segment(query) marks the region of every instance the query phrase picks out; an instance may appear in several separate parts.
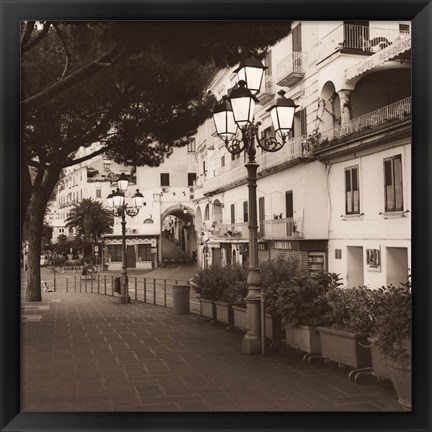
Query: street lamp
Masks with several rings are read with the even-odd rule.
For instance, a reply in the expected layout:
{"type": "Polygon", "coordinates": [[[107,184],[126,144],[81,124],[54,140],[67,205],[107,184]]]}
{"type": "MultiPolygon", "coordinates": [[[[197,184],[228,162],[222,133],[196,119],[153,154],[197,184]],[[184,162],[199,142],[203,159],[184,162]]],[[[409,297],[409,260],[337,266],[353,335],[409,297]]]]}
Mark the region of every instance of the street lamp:
{"type": "Polygon", "coordinates": [[[145,205],[143,196],[137,188],[135,195],[132,198],[132,206],[129,206],[125,201],[124,193],[126,192],[128,185],[128,178],[123,172],[118,179],[118,187],[116,191],[113,190],[111,194],[109,194],[107,198],[108,206],[113,210],[114,216],[121,217],[122,231],[122,265],[120,281],[120,299],[121,303],[129,303],[130,301],[127,287],[128,283],[126,259],[126,215],[134,217],[138,214],[141,207],[145,205]]]}
{"type": "Polygon", "coordinates": [[[247,304],[249,320],[249,329],[243,340],[242,347],[243,353],[254,354],[261,352],[261,322],[260,318],[261,284],[258,260],[257,211],[256,192],[257,170],[259,166],[255,159],[256,151],[255,140],[264,151],[275,152],[283,147],[292,128],[295,110],[298,106],[291,99],[287,99],[283,90],[279,91],[275,103],[268,109],[276,132],[279,136],[281,141],[274,137],[259,139],[258,132],[260,122],[254,123],[255,104],[258,100],[255,95],[259,90],[265,68],[259,60],[252,61],[248,60],[242,63],[237,70],[240,80],[237,87],[232,90],[215,108],[213,116],[217,133],[224,142],[227,149],[231,154],[240,154],[244,149],[248,156],[246,165],[248,176],[249,222],[249,264],[247,281],[248,289],[248,294],[245,299],[247,304]],[[236,139],[237,127],[240,129],[241,139],[236,139]]]}

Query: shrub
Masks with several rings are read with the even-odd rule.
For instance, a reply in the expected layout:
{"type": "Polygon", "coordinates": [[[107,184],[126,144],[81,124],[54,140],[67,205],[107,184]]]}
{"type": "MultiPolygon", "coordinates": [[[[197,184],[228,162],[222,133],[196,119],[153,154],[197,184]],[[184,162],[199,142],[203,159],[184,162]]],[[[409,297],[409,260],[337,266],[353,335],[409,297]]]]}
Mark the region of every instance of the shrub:
{"type": "Polygon", "coordinates": [[[276,284],[278,297],[275,305],[278,315],[281,317],[282,327],[292,327],[298,324],[312,326],[316,326],[325,324],[327,320],[328,305],[325,295],[329,288],[337,286],[339,279],[338,275],[323,271],[314,275],[309,275],[305,271],[295,276],[289,281],[285,281],[276,284]]]}
{"type": "Polygon", "coordinates": [[[216,301],[225,301],[231,303],[241,304],[244,298],[247,294],[247,270],[243,269],[240,265],[234,263],[234,265],[224,267],[213,265],[198,272],[195,278],[195,282],[196,286],[195,291],[204,299],[216,301]]]}
{"type": "Polygon", "coordinates": [[[265,302],[266,312],[273,317],[280,317],[278,309],[276,305],[279,296],[278,291],[281,283],[287,282],[294,278],[299,276],[305,272],[301,268],[300,259],[296,256],[287,256],[279,255],[279,256],[270,260],[260,263],[260,271],[262,295],[265,302]]]}
{"type": "Polygon", "coordinates": [[[378,291],[370,289],[364,286],[348,288],[337,286],[332,286],[325,295],[325,298],[328,306],[328,310],[326,314],[326,319],[329,325],[334,328],[351,332],[371,334],[375,325],[376,310],[379,303],[378,291]]]}
{"type": "Polygon", "coordinates": [[[374,311],[374,326],[372,332],[375,342],[385,355],[394,361],[403,364],[408,362],[410,357],[409,352],[410,346],[406,345],[410,343],[412,335],[412,292],[410,279],[409,282],[402,284],[398,287],[391,285],[378,289],[376,295],[377,299],[374,311]]]}

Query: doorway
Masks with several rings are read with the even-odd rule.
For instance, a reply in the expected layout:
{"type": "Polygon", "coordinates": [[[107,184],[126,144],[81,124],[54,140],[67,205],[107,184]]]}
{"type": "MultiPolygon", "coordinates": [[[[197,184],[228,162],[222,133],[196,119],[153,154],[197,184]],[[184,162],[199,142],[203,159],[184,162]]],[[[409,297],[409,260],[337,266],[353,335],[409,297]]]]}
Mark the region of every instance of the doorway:
{"type": "Polygon", "coordinates": [[[406,283],[408,279],[409,272],[408,259],[408,252],[407,248],[395,247],[387,247],[387,279],[386,281],[387,285],[392,284],[395,286],[400,286],[401,283],[406,283]]]}
{"type": "Polygon", "coordinates": [[[127,268],[136,268],[136,259],[135,246],[133,245],[128,245],[127,247],[126,260],[126,264],[127,268]]]}
{"type": "Polygon", "coordinates": [[[347,283],[348,287],[355,287],[364,285],[364,268],[363,247],[353,246],[347,246],[347,283]]]}

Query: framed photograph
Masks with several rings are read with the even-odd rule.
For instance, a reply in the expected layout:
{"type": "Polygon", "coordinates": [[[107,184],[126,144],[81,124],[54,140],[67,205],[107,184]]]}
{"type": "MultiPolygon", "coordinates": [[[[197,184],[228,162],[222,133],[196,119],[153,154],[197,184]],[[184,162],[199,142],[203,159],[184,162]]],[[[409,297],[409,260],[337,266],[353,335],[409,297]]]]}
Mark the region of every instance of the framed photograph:
{"type": "Polygon", "coordinates": [[[432,6],[430,1],[380,0],[373,2],[296,0],[246,1],[77,1],[1,0],[0,248],[0,431],[73,430],[214,431],[431,430],[430,343],[431,273],[431,100],[432,6]]]}

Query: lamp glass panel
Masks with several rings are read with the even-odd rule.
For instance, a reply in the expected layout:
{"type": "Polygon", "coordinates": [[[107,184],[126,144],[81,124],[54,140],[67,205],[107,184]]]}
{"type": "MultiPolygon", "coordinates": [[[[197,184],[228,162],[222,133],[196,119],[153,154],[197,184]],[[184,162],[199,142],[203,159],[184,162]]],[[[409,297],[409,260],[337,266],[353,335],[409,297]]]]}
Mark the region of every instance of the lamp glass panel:
{"type": "Polygon", "coordinates": [[[287,135],[292,128],[295,110],[295,107],[276,106],[270,110],[272,120],[275,131],[280,133],[282,135],[287,135]]]}
{"type": "Polygon", "coordinates": [[[108,197],[110,198],[107,198],[108,207],[113,208],[114,206],[114,202],[113,197],[108,197]]]}
{"type": "Polygon", "coordinates": [[[144,197],[142,196],[135,196],[132,198],[133,204],[133,206],[137,208],[141,208],[143,204],[144,197]]]}
{"type": "Polygon", "coordinates": [[[234,119],[233,112],[231,111],[224,111],[213,114],[213,118],[215,123],[216,130],[219,136],[221,136],[223,140],[230,139],[236,132],[237,126],[234,119]]]}
{"type": "Polygon", "coordinates": [[[120,191],[125,192],[127,190],[128,186],[128,180],[119,180],[118,183],[118,187],[120,191]]]}
{"type": "Polygon", "coordinates": [[[245,67],[245,71],[247,86],[251,92],[256,93],[260,91],[263,74],[264,70],[262,68],[252,67],[245,67]]]}
{"type": "Polygon", "coordinates": [[[125,200],[124,196],[120,195],[114,195],[113,199],[114,205],[115,207],[119,207],[123,205],[125,200]]]}
{"type": "Polygon", "coordinates": [[[255,106],[255,102],[252,97],[243,97],[241,98],[232,98],[231,103],[233,111],[235,121],[240,128],[244,128],[250,123],[252,123],[254,114],[255,106]]]}

